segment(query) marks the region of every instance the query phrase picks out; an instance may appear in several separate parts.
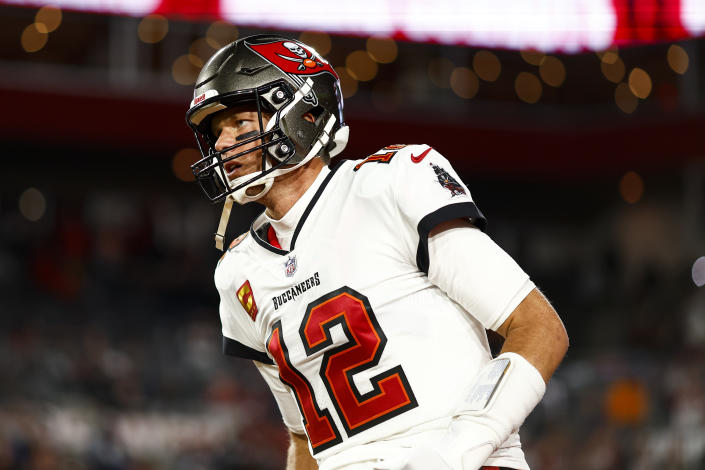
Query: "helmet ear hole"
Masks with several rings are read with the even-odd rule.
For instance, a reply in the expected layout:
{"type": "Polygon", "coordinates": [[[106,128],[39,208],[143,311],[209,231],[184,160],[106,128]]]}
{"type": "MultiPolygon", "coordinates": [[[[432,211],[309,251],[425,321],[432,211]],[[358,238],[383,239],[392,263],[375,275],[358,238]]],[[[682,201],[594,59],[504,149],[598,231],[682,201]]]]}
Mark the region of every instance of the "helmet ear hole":
{"type": "Polygon", "coordinates": [[[302,115],[302,118],[314,124],[319,125],[322,117],[326,110],[321,106],[319,105],[312,108],[308,111],[302,115]],[[312,119],[312,120],[305,117],[309,114],[312,119]]]}

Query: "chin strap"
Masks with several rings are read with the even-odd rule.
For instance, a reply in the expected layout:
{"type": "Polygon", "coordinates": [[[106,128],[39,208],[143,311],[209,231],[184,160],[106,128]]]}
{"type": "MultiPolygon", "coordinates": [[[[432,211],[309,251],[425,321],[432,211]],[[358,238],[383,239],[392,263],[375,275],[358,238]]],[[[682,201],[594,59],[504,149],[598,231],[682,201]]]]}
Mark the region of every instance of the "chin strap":
{"type": "Polygon", "coordinates": [[[223,207],[220,220],[217,231],[215,235],[215,244],[217,249],[224,252],[224,237],[231,212],[233,204],[233,199],[230,197],[226,197],[223,207]]]}

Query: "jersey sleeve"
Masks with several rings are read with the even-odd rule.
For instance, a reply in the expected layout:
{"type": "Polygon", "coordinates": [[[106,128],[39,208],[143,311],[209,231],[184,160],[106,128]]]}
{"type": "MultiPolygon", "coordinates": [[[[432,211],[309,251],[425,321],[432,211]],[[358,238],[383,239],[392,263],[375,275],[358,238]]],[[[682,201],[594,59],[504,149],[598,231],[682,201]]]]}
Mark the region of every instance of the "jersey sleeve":
{"type": "Polygon", "coordinates": [[[274,397],[281,414],[284,423],[288,430],[296,434],[305,434],[305,429],[303,425],[296,401],[289,389],[283,384],[279,377],[279,372],[276,365],[270,365],[255,361],[255,365],[269,387],[274,397]]]}
{"type": "Polygon", "coordinates": [[[395,185],[395,196],[397,205],[409,227],[418,231],[419,241],[416,254],[416,264],[422,272],[428,273],[429,262],[428,247],[428,236],[432,229],[440,223],[457,218],[466,218],[483,231],[487,223],[485,218],[473,200],[469,191],[445,157],[428,145],[413,145],[404,149],[397,158],[397,169],[395,185]]]}
{"type": "Polygon", "coordinates": [[[487,329],[497,330],[525,297],[535,288],[534,284],[517,263],[488,236],[479,230],[469,227],[459,227],[446,230],[433,236],[428,242],[430,258],[428,276],[429,280],[460,305],[487,329]]]}

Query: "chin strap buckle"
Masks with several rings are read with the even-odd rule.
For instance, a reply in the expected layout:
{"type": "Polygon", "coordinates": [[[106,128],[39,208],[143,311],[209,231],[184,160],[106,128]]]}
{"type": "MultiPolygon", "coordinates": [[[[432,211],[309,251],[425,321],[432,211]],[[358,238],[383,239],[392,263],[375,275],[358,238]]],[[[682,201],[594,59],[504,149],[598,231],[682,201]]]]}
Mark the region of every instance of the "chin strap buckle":
{"type": "Polygon", "coordinates": [[[229,219],[233,204],[233,199],[228,196],[224,202],[223,209],[217,231],[215,234],[215,244],[217,249],[224,252],[224,237],[229,219]]]}

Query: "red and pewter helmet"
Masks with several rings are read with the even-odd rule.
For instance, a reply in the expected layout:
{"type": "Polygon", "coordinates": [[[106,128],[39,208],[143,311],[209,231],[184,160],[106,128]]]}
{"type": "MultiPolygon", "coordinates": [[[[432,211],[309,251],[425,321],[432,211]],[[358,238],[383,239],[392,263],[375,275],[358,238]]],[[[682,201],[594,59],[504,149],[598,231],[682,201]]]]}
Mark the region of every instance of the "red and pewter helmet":
{"type": "Polygon", "coordinates": [[[241,204],[261,198],[271,187],[275,177],[295,169],[317,156],[327,159],[340,153],[347,143],[348,129],[343,120],[343,102],[338,76],[329,63],[319,56],[314,49],[296,40],[269,35],[257,35],[238,40],[220,49],[206,63],[198,76],[194,92],[194,98],[186,115],[187,122],[194,132],[203,158],[191,166],[197,181],[209,199],[214,202],[233,200],[241,204]],[[260,130],[244,136],[234,145],[219,151],[215,150],[216,136],[212,135],[210,121],[214,113],[232,106],[250,104],[257,108],[260,130]],[[227,178],[224,163],[261,150],[262,158],[261,171],[231,180],[227,178]],[[254,196],[245,194],[247,189],[257,185],[264,185],[264,189],[254,196]],[[307,113],[313,114],[314,122],[310,122],[302,117],[307,113]],[[263,112],[272,116],[263,127],[263,112]],[[252,143],[257,144],[238,153],[237,149],[252,143]]]}

